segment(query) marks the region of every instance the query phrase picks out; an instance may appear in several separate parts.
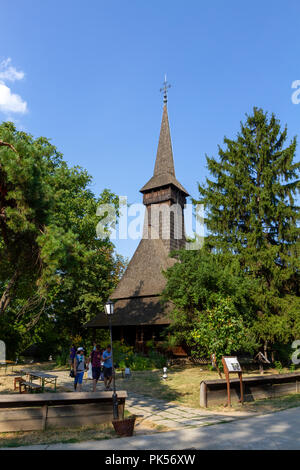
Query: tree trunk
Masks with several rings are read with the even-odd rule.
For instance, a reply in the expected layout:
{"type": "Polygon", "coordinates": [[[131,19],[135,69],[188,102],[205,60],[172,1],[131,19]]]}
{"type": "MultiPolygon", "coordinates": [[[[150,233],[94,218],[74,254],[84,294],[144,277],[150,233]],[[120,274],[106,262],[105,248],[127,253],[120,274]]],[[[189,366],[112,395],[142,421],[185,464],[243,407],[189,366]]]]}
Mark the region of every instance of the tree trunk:
{"type": "Polygon", "coordinates": [[[18,271],[16,270],[14,274],[8,283],[7,287],[5,289],[0,300],[0,315],[3,315],[11,300],[11,292],[16,282],[18,275],[18,271]]]}
{"type": "Polygon", "coordinates": [[[267,360],[268,360],[267,351],[267,349],[268,341],[265,341],[264,344],[264,355],[267,360]]]}
{"type": "Polygon", "coordinates": [[[260,375],[263,375],[264,373],[264,369],[262,361],[259,365],[260,375]]]}
{"type": "Polygon", "coordinates": [[[216,357],[217,357],[215,352],[214,354],[211,355],[212,362],[212,366],[216,368],[219,376],[221,380],[223,378],[222,375],[222,374],[218,366],[217,360],[216,357]]]}

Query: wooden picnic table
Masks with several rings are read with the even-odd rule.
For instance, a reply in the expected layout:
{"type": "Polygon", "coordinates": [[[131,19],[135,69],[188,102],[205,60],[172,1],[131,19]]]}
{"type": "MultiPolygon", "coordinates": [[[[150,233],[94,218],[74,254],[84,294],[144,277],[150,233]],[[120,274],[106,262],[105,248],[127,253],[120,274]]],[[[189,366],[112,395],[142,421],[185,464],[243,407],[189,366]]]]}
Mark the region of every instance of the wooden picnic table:
{"type": "Polygon", "coordinates": [[[36,379],[39,379],[42,388],[42,392],[44,392],[45,386],[45,385],[50,384],[54,384],[54,390],[56,393],[57,383],[57,375],[49,374],[41,371],[29,370],[22,370],[21,373],[29,376],[29,381],[31,382],[36,379]]]}

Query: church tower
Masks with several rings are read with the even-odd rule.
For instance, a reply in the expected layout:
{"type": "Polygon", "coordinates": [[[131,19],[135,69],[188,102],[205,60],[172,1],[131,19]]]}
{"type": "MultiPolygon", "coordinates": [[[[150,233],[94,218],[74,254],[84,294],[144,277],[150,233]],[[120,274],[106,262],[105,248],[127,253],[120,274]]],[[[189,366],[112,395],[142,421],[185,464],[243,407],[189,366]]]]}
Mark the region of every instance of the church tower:
{"type": "MultiPolygon", "coordinates": [[[[123,339],[129,344],[134,344],[138,350],[144,350],[146,342],[150,339],[157,340],[163,328],[171,323],[169,316],[172,306],[168,304],[162,305],[160,297],[166,284],[166,280],[162,272],[172,266],[177,261],[169,256],[171,251],[175,249],[181,249],[185,247],[184,221],[184,206],[189,192],[176,180],[167,108],[167,85],[165,80],[164,89],[164,106],[157,152],[153,175],[140,191],[143,195],[143,202],[146,207],[143,236],[120,281],[110,297],[115,302],[114,313],[112,317],[113,334],[116,339],[123,339]]],[[[105,314],[101,313],[85,325],[92,328],[100,328],[107,327],[107,320],[105,314]]]]}
{"type": "Polygon", "coordinates": [[[184,206],[186,202],[186,198],[189,194],[177,180],[175,176],[175,172],[170,132],[167,107],[167,100],[165,94],[163,113],[159,141],[154,170],[152,178],[144,185],[140,191],[143,195],[143,202],[147,209],[145,216],[144,233],[144,237],[149,238],[157,238],[161,239],[168,253],[173,250],[185,248],[184,220],[184,206]]]}

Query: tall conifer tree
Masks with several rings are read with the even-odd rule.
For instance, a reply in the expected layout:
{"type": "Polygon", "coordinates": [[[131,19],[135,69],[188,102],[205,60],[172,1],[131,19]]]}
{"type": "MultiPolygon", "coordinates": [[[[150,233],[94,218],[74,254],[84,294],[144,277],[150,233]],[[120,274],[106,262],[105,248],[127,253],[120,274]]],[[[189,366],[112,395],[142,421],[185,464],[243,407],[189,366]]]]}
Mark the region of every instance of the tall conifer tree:
{"type": "Polygon", "coordinates": [[[260,109],[254,108],[252,115],[246,116],[246,122],[242,125],[235,141],[224,137],[225,150],[219,147],[219,160],[207,157],[208,168],[214,179],[207,178],[205,188],[199,185],[200,203],[204,203],[207,214],[206,223],[208,230],[207,246],[215,251],[228,252],[239,259],[242,271],[260,280],[260,288],[255,294],[258,307],[257,333],[265,341],[288,341],[291,336],[297,336],[300,332],[299,277],[299,208],[296,203],[296,194],[299,189],[299,173],[300,163],[295,163],[296,137],[286,146],[287,134],[287,126],[282,131],[279,120],[272,113],[271,117],[260,109]]]}

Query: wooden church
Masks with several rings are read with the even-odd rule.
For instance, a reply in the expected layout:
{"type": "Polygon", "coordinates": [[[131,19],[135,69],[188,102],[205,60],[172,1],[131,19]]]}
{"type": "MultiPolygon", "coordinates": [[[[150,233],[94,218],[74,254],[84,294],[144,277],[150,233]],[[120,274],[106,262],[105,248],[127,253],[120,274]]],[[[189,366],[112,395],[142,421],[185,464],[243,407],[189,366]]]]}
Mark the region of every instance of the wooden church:
{"type": "MultiPolygon", "coordinates": [[[[165,88],[163,113],[157,152],[153,176],[140,190],[143,195],[143,203],[146,207],[144,225],[143,236],[122,278],[110,298],[114,301],[114,315],[112,316],[113,334],[114,339],[123,339],[127,344],[134,345],[136,350],[143,351],[148,340],[159,341],[162,330],[170,323],[169,313],[172,305],[161,306],[160,295],[167,281],[161,272],[174,264],[175,260],[169,257],[170,252],[175,249],[181,249],[185,247],[184,219],[184,207],[188,193],[176,178],[174,164],[167,108],[167,97],[165,88]]],[[[92,328],[104,328],[108,325],[105,313],[100,313],[85,326],[92,328]]]]}

